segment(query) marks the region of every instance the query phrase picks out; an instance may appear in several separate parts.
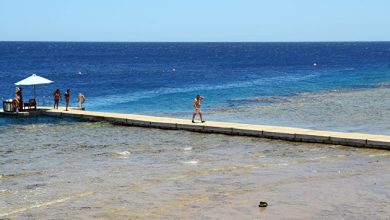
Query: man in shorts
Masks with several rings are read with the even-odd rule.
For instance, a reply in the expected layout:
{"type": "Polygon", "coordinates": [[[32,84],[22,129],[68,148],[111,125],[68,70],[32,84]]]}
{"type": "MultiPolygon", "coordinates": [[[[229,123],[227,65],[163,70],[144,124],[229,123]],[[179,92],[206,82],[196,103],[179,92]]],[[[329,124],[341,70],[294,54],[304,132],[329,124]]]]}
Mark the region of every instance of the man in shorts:
{"type": "Polygon", "coordinates": [[[85,110],[84,109],[83,105],[86,99],[84,95],[85,94],[79,93],[78,98],[79,107],[81,110],[85,110]]]}
{"type": "Polygon", "coordinates": [[[64,96],[66,104],[66,110],[64,111],[68,111],[68,109],[70,98],[70,89],[67,89],[65,93],[64,92],[64,96]]]}
{"type": "Polygon", "coordinates": [[[194,119],[195,119],[196,114],[199,114],[201,121],[201,123],[204,123],[205,121],[203,119],[202,113],[200,107],[201,109],[201,103],[204,99],[204,97],[199,95],[198,94],[194,100],[194,111],[192,119],[192,123],[195,123],[194,119]]]}

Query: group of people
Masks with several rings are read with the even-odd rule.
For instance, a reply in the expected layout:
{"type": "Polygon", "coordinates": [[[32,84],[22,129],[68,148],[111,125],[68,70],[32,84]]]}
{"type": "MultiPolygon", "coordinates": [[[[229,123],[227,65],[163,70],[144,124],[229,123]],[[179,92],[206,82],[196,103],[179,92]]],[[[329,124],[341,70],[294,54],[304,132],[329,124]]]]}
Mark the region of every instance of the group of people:
{"type": "MultiPolygon", "coordinates": [[[[204,97],[199,95],[197,95],[195,99],[193,104],[194,110],[192,118],[192,123],[195,123],[195,119],[196,115],[200,116],[201,123],[204,123],[205,121],[202,114],[201,109],[201,104],[204,99],[204,97]]],[[[13,106],[16,112],[24,110],[23,109],[23,101],[22,88],[18,87],[16,89],[16,93],[15,97],[13,101],[13,106]]],[[[54,100],[54,104],[53,108],[58,110],[59,103],[62,97],[59,89],[56,89],[53,95],[54,100]]],[[[70,91],[68,88],[64,94],[65,104],[65,111],[69,111],[69,104],[71,96],[70,91]]],[[[86,99],[86,98],[83,93],[79,93],[77,99],[79,106],[80,109],[84,109],[83,105],[86,99]]]]}
{"type": "MultiPolygon", "coordinates": [[[[58,106],[62,96],[61,97],[61,93],[59,89],[56,89],[54,93],[53,92],[54,104],[54,109],[58,109],[58,106]]],[[[66,106],[65,111],[68,111],[70,99],[71,97],[70,93],[70,89],[67,89],[65,93],[64,92],[64,97],[66,106]]],[[[84,108],[83,105],[86,99],[84,95],[85,94],[79,93],[78,96],[77,100],[79,105],[79,108],[82,109],[84,108]]]]}

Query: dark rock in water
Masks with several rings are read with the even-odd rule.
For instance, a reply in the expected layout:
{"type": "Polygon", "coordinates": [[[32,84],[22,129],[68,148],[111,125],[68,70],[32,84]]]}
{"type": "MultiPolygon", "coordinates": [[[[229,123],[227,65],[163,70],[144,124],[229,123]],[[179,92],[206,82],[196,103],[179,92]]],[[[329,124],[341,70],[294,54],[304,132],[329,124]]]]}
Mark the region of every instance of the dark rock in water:
{"type": "Polygon", "coordinates": [[[91,207],[87,206],[82,207],[80,208],[81,210],[86,209],[91,209],[91,207]]]}
{"type": "Polygon", "coordinates": [[[31,184],[26,186],[26,189],[30,189],[31,190],[42,187],[46,186],[46,184],[42,184],[39,183],[35,184],[31,184]]]}
{"type": "Polygon", "coordinates": [[[267,207],[268,206],[267,202],[260,201],[259,206],[260,207],[267,207]]]}

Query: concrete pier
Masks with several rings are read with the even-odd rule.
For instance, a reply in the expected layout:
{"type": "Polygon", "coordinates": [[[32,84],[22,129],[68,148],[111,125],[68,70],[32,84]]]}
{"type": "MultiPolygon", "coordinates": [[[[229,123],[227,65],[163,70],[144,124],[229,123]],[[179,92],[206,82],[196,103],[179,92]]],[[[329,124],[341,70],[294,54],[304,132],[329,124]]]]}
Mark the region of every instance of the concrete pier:
{"type": "MultiPolygon", "coordinates": [[[[18,116],[44,115],[58,117],[70,117],[94,121],[106,121],[114,124],[164,129],[183,130],[198,132],[211,133],[257,137],[261,138],[280,139],[290,141],[318,143],[335,144],[358,147],[385,149],[390,150],[390,136],[382,135],[375,135],[358,133],[336,132],[286,127],[235,123],[219,122],[208,121],[205,123],[193,123],[189,120],[171,118],[140,115],[86,111],[82,111],[73,109],[69,111],[65,111],[61,108],[57,110],[45,108],[40,108],[36,111],[19,113],[18,116]]],[[[17,115],[13,113],[5,113],[0,110],[0,115],[17,115]]]]}

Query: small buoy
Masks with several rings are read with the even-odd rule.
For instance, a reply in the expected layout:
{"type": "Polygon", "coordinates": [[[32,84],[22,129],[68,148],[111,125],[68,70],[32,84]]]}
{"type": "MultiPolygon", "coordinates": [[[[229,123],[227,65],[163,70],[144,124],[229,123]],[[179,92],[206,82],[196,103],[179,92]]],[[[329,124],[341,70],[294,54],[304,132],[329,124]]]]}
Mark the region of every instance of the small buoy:
{"type": "Polygon", "coordinates": [[[313,67],[317,67],[319,65],[317,63],[313,63],[313,67]]]}
{"type": "Polygon", "coordinates": [[[261,201],[260,200],[259,207],[267,207],[268,206],[267,202],[261,201]]]}
{"type": "Polygon", "coordinates": [[[174,68],[173,67],[172,72],[175,72],[177,70],[174,68]]]}

